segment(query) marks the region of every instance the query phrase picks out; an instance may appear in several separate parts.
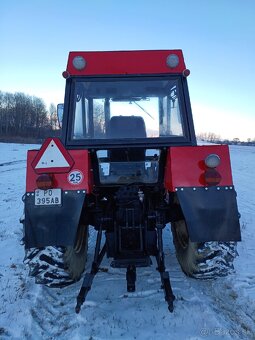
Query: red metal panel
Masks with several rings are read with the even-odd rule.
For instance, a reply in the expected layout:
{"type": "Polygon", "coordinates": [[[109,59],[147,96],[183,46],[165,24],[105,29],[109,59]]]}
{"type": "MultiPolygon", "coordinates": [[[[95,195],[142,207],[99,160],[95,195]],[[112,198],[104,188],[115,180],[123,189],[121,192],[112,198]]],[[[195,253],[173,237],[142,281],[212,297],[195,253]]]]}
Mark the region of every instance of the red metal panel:
{"type": "Polygon", "coordinates": [[[210,145],[206,146],[173,147],[168,149],[165,177],[165,187],[170,191],[175,191],[175,188],[180,187],[202,187],[206,186],[204,179],[204,173],[206,169],[204,161],[209,154],[216,153],[221,159],[221,164],[215,169],[221,174],[222,178],[221,182],[218,184],[221,186],[228,186],[233,185],[229,152],[229,149],[227,145],[210,145]]]}
{"type": "MultiPolygon", "coordinates": [[[[92,189],[93,182],[91,169],[90,164],[90,159],[88,150],[68,150],[69,153],[74,161],[74,164],[71,170],[67,173],[57,173],[53,174],[54,178],[54,188],[60,188],[64,190],[86,190],[87,193],[91,193],[92,189]],[[70,180],[70,174],[74,172],[74,171],[78,171],[82,176],[80,182],[76,184],[72,184],[70,180]]],[[[33,168],[32,163],[36,156],[39,150],[33,150],[29,151],[28,150],[27,163],[26,188],[26,192],[32,192],[37,189],[36,180],[39,176],[33,168]]]]}
{"type": "Polygon", "coordinates": [[[186,69],[182,52],[181,50],[149,50],[145,51],[118,51],[96,52],[70,52],[67,66],[67,70],[70,75],[78,76],[87,75],[102,75],[145,74],[174,73],[181,73],[186,69]],[[72,63],[74,56],[82,56],[86,62],[86,67],[82,70],[75,69],[72,63]],[[179,65],[174,68],[167,67],[166,59],[171,54],[176,54],[179,58],[179,65]]]}

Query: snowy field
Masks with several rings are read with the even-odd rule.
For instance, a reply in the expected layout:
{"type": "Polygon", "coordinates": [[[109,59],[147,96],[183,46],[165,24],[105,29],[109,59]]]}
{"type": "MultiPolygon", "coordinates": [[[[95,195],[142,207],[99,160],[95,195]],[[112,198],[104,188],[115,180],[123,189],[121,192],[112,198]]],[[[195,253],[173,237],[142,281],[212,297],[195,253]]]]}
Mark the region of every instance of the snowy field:
{"type": "MultiPolygon", "coordinates": [[[[186,277],[182,272],[176,260],[169,227],[164,230],[166,264],[169,271],[173,290],[176,297],[174,313],[169,314],[160,285],[160,277],[154,266],[150,268],[142,268],[137,271],[137,289],[135,293],[126,293],[125,270],[109,268],[110,260],[105,259],[101,266],[109,270],[99,273],[94,280],[94,284],[79,315],[75,314],[74,309],[81,282],[64,289],[50,289],[34,284],[34,280],[28,276],[28,271],[23,263],[24,251],[20,241],[22,237],[22,230],[19,220],[23,210],[22,196],[25,190],[25,169],[26,150],[35,147],[27,145],[0,143],[0,303],[0,339],[91,339],[239,339],[255,339],[255,179],[255,147],[230,146],[234,181],[238,195],[238,203],[241,216],[242,242],[238,244],[239,257],[235,260],[235,272],[228,277],[214,281],[200,281],[186,277]]],[[[95,236],[92,229],[90,235],[89,260],[91,260],[93,252],[92,246],[95,236]]]]}

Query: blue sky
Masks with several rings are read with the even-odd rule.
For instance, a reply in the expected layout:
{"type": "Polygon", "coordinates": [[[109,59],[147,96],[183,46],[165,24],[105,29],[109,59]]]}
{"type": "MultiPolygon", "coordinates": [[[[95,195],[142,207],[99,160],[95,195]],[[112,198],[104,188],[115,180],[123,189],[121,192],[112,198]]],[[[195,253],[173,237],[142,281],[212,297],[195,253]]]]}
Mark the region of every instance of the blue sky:
{"type": "Polygon", "coordinates": [[[214,132],[224,138],[255,138],[255,68],[254,64],[255,46],[255,0],[247,0],[126,0],[0,0],[0,91],[21,92],[43,98],[46,104],[63,102],[65,82],[61,75],[66,67],[68,52],[72,50],[118,50],[141,49],[172,49],[179,48],[183,50],[187,68],[192,71],[188,79],[196,132],[214,132]]]}

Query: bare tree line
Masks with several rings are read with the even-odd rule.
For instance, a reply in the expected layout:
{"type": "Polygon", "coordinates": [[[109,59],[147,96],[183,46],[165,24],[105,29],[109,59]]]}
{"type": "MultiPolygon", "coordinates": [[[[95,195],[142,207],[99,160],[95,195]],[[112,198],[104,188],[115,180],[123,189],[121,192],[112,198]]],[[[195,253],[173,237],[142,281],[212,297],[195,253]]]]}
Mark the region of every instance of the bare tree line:
{"type": "Polygon", "coordinates": [[[20,137],[26,139],[28,138],[36,140],[44,138],[50,135],[55,135],[58,130],[55,105],[51,104],[48,112],[42,99],[34,96],[30,96],[19,92],[15,93],[1,92],[0,90],[0,138],[3,140],[14,139],[20,137]]]}
{"type": "Polygon", "coordinates": [[[203,141],[211,142],[212,143],[225,144],[246,145],[250,145],[254,146],[255,144],[255,137],[253,138],[247,138],[247,141],[240,141],[240,139],[238,137],[234,138],[231,140],[226,139],[222,139],[221,136],[216,134],[212,132],[203,132],[198,134],[197,133],[197,138],[203,141]]]}

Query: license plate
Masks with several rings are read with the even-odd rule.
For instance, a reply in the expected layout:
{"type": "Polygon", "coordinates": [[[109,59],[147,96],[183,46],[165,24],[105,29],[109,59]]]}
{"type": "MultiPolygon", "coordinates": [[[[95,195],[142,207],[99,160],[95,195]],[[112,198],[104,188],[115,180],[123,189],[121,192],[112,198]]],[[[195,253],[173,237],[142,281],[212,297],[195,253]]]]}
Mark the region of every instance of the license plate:
{"type": "Polygon", "coordinates": [[[45,206],[60,205],[61,203],[61,189],[52,189],[44,190],[36,189],[35,192],[35,205],[40,206],[45,206]]]}

